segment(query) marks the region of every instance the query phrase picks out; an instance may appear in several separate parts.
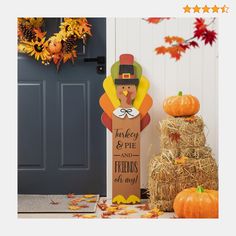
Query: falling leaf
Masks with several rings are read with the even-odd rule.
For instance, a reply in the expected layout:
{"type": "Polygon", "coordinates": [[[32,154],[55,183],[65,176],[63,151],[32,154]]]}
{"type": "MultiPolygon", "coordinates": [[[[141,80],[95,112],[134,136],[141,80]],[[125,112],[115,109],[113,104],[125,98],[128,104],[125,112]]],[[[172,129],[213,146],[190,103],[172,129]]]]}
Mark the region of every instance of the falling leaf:
{"type": "Polygon", "coordinates": [[[51,199],[51,200],[50,204],[54,205],[58,205],[60,203],[58,202],[57,202],[51,199]]]}
{"type": "Polygon", "coordinates": [[[73,205],[77,205],[79,202],[84,201],[85,201],[85,199],[80,197],[75,199],[74,199],[70,201],[70,204],[73,205]]]}
{"type": "Polygon", "coordinates": [[[75,194],[73,193],[68,193],[67,196],[67,198],[74,198],[75,196],[75,194]]]}
{"type": "Polygon", "coordinates": [[[91,198],[96,196],[93,194],[87,194],[82,196],[85,198],[91,198]]]}

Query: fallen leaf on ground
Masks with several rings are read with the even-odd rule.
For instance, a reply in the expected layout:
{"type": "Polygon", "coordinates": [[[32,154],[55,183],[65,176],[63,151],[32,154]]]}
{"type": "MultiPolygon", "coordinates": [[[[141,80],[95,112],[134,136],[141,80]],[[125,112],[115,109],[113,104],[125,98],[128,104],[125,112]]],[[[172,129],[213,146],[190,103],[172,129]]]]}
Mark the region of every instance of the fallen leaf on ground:
{"type": "Polygon", "coordinates": [[[117,212],[118,208],[116,207],[109,207],[105,210],[108,212],[112,212],[110,213],[115,214],[117,212]]]}
{"type": "Polygon", "coordinates": [[[97,206],[103,211],[105,211],[108,207],[109,206],[105,203],[97,203],[97,206]]]}
{"type": "Polygon", "coordinates": [[[94,194],[87,194],[82,196],[85,198],[91,198],[95,196],[94,194]]]}
{"type": "Polygon", "coordinates": [[[58,202],[57,202],[51,199],[51,200],[50,204],[54,205],[58,205],[60,203],[58,202]]]}
{"type": "Polygon", "coordinates": [[[127,215],[135,213],[137,213],[137,211],[133,209],[129,209],[131,210],[123,210],[118,213],[120,215],[127,215]]]}
{"type": "Polygon", "coordinates": [[[84,214],[83,216],[82,214],[80,218],[89,219],[98,217],[94,214],[84,214]]]}
{"type": "Polygon", "coordinates": [[[78,210],[82,208],[81,206],[75,205],[69,205],[68,208],[70,210],[78,210]]]}
{"type": "Polygon", "coordinates": [[[90,203],[97,202],[97,199],[95,198],[91,198],[93,199],[86,199],[87,202],[92,202],[90,203]]]}
{"type": "Polygon", "coordinates": [[[78,205],[76,204],[82,201],[85,201],[85,199],[80,197],[81,198],[77,198],[70,201],[70,204],[73,205],[78,205]]]}
{"type": "Polygon", "coordinates": [[[101,218],[108,219],[109,219],[112,214],[107,212],[103,212],[101,215],[101,218]]]}
{"type": "Polygon", "coordinates": [[[157,208],[154,208],[152,209],[148,212],[142,215],[141,214],[141,218],[157,218],[164,213],[157,208]]]}
{"type": "Polygon", "coordinates": [[[85,215],[81,214],[74,214],[73,217],[82,218],[87,219],[96,218],[96,215],[94,214],[83,214],[85,215]]]}
{"type": "Polygon", "coordinates": [[[75,194],[73,193],[68,193],[67,196],[67,198],[74,198],[75,196],[75,194]]]}
{"type": "Polygon", "coordinates": [[[150,210],[149,204],[147,203],[143,205],[140,205],[135,207],[140,209],[141,210],[145,210],[143,211],[148,210],[150,210]]]}
{"type": "Polygon", "coordinates": [[[83,215],[81,214],[74,214],[73,217],[75,217],[79,218],[83,215]]]}

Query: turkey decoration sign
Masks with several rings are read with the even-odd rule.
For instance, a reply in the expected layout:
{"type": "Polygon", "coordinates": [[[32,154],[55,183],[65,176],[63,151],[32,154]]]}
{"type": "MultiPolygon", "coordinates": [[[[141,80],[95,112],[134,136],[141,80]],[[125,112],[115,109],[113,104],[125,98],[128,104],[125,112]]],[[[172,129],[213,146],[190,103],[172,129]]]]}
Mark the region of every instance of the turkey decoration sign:
{"type": "Polygon", "coordinates": [[[149,94],[148,96],[149,82],[142,74],[142,67],[134,59],[133,55],[129,54],[122,54],[117,62],[112,65],[111,71],[111,75],[105,78],[103,85],[105,92],[101,97],[99,102],[104,112],[102,114],[101,118],[103,125],[112,132],[113,146],[112,151],[112,203],[130,203],[134,204],[140,202],[140,132],[150,123],[150,117],[148,112],[152,105],[152,99],[149,94]]]}

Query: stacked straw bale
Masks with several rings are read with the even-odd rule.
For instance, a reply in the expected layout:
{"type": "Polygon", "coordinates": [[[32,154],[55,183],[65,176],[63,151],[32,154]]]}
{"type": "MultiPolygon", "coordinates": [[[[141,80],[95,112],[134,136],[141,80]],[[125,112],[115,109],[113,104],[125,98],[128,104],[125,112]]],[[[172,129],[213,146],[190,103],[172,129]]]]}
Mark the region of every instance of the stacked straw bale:
{"type": "Polygon", "coordinates": [[[218,169],[210,147],[206,146],[206,139],[204,133],[204,123],[201,117],[195,116],[194,117],[186,118],[183,117],[179,118],[170,117],[160,122],[161,138],[161,153],[150,160],[149,166],[148,187],[150,198],[150,203],[151,207],[157,207],[164,211],[172,211],[173,202],[176,195],[185,188],[194,187],[200,185],[205,188],[218,190],[218,169]],[[185,157],[186,161],[182,163],[176,163],[176,160],[181,157],[185,157]]]}

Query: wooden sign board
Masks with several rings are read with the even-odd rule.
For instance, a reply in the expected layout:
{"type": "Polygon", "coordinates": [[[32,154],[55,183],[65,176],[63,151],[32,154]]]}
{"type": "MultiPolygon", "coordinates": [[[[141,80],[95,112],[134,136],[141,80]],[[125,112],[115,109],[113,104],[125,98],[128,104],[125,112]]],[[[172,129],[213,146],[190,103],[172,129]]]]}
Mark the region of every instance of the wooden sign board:
{"type": "Polygon", "coordinates": [[[111,68],[111,75],[106,77],[104,80],[103,85],[105,92],[100,98],[99,103],[103,111],[101,118],[103,125],[112,132],[113,138],[112,174],[112,203],[130,203],[134,204],[140,202],[140,133],[150,122],[150,116],[148,112],[152,105],[152,98],[148,93],[149,85],[150,85],[148,80],[142,73],[141,65],[134,60],[134,56],[130,54],[122,54],[117,62],[114,63],[111,68]]]}
{"type": "Polygon", "coordinates": [[[113,152],[112,167],[113,168],[112,175],[112,198],[113,203],[136,203],[140,202],[140,115],[136,116],[137,117],[131,119],[126,116],[126,117],[122,119],[117,117],[113,114],[112,121],[113,152]]]}

